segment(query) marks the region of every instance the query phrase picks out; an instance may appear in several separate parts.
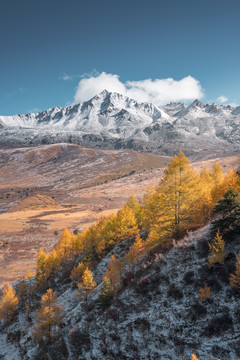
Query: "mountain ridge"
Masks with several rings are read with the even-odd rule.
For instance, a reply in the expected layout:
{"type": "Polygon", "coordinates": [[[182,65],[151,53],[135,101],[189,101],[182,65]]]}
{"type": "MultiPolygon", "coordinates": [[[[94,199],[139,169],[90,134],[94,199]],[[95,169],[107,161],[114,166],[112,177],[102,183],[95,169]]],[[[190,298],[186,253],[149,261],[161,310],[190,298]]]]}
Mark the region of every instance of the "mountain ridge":
{"type": "Polygon", "coordinates": [[[205,104],[196,99],[188,106],[182,103],[172,103],[162,106],[156,106],[151,103],[139,102],[117,93],[104,91],[89,100],[81,103],[64,107],[55,107],[35,114],[31,113],[24,115],[0,116],[0,145],[8,144],[13,145],[33,145],[66,142],[79,144],[83,146],[110,149],[128,148],[140,151],[157,153],[165,155],[171,155],[180,149],[184,150],[187,155],[203,156],[210,153],[235,152],[240,150],[240,106],[205,104]]]}

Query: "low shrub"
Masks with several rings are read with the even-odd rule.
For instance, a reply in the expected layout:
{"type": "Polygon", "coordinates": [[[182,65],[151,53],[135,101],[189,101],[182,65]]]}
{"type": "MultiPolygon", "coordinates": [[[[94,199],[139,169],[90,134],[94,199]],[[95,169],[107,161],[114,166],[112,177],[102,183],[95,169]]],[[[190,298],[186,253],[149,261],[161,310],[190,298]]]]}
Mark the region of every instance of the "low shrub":
{"type": "Polygon", "coordinates": [[[206,327],[205,330],[205,334],[208,336],[215,336],[220,334],[224,331],[230,330],[232,327],[232,323],[233,325],[232,319],[229,313],[229,311],[225,311],[225,312],[216,316],[211,319],[209,323],[206,327]]]}
{"type": "Polygon", "coordinates": [[[186,273],[185,274],[183,278],[183,282],[184,281],[186,285],[190,285],[194,283],[194,271],[189,271],[186,273]]]}
{"type": "Polygon", "coordinates": [[[202,317],[206,316],[207,312],[207,311],[206,307],[201,304],[201,303],[197,301],[196,303],[191,306],[190,311],[190,316],[192,320],[193,321],[194,321],[202,317]]]}
{"type": "Polygon", "coordinates": [[[115,308],[110,308],[112,309],[108,309],[105,313],[105,315],[106,319],[110,319],[116,321],[118,320],[118,310],[115,308]]]}
{"type": "Polygon", "coordinates": [[[17,331],[9,332],[8,332],[7,336],[7,340],[11,342],[15,342],[13,341],[19,342],[21,337],[21,331],[19,330],[15,330],[17,331]]]}
{"type": "Polygon", "coordinates": [[[201,239],[203,240],[199,240],[197,244],[197,250],[199,258],[206,258],[208,256],[209,252],[209,248],[208,241],[205,239],[201,239]]]}
{"type": "Polygon", "coordinates": [[[55,341],[54,343],[51,347],[50,346],[49,353],[51,360],[63,360],[67,359],[69,354],[68,353],[67,347],[65,342],[63,338],[62,337],[55,341]]]}
{"type": "Polygon", "coordinates": [[[175,299],[181,299],[183,296],[182,290],[177,287],[173,284],[171,284],[167,292],[167,296],[169,297],[173,297],[175,299]]]}
{"type": "Polygon", "coordinates": [[[134,275],[133,272],[127,272],[123,279],[123,285],[126,286],[127,286],[129,282],[130,282],[134,279],[134,275]]]}

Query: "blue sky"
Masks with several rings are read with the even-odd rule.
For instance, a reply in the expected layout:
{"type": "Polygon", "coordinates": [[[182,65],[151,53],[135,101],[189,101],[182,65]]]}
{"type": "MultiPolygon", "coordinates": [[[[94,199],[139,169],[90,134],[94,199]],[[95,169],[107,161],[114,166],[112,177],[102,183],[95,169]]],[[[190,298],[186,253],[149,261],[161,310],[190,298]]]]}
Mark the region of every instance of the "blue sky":
{"type": "Polygon", "coordinates": [[[128,96],[138,91],[137,98],[143,93],[143,101],[151,99],[152,93],[157,93],[152,101],[159,101],[166,87],[166,100],[171,100],[171,92],[174,100],[181,99],[181,94],[187,88],[186,100],[190,101],[192,97],[199,94],[203,102],[220,102],[240,104],[240,20],[240,0],[190,0],[147,0],[88,0],[1,0],[0,22],[0,116],[42,110],[55,106],[64,106],[73,102],[83,100],[107,83],[111,87],[113,82],[114,89],[123,88],[128,96]],[[228,99],[218,99],[221,95],[228,99]],[[167,82],[161,79],[173,79],[167,82]]]}

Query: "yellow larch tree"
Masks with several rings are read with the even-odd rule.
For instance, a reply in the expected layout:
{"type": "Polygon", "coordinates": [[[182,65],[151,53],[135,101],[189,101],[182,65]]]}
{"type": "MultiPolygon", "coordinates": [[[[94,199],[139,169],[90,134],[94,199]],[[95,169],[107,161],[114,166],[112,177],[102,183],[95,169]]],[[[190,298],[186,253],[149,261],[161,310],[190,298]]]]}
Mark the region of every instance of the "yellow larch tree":
{"type": "Polygon", "coordinates": [[[200,176],[202,181],[209,184],[211,188],[212,185],[213,187],[213,181],[214,181],[212,176],[208,168],[206,167],[208,166],[203,166],[202,170],[200,172],[200,176]]]}
{"type": "Polygon", "coordinates": [[[224,264],[225,257],[227,256],[225,250],[225,243],[222,237],[218,231],[214,238],[213,242],[209,244],[210,256],[209,254],[207,263],[210,269],[214,263],[224,264]]]}
{"type": "Polygon", "coordinates": [[[191,360],[198,360],[197,356],[193,353],[191,357],[191,360]]]}
{"type": "Polygon", "coordinates": [[[192,207],[193,219],[193,225],[197,226],[201,226],[205,224],[209,219],[212,211],[213,205],[213,200],[211,192],[212,192],[213,184],[213,180],[211,176],[210,172],[207,167],[204,167],[200,172],[198,176],[197,193],[197,202],[196,200],[192,207]]]}
{"type": "Polygon", "coordinates": [[[209,171],[205,166],[198,175],[190,166],[189,160],[185,157],[184,153],[180,151],[178,155],[175,155],[165,171],[163,178],[155,189],[152,189],[145,195],[143,203],[143,228],[150,231],[149,244],[159,243],[163,242],[167,243],[169,238],[182,236],[185,230],[193,229],[203,225],[209,220],[213,207],[216,203],[230,187],[240,188],[238,176],[231,170],[224,176],[221,165],[217,162],[214,163],[209,171]]]}
{"type": "Polygon", "coordinates": [[[105,277],[109,279],[115,291],[117,291],[121,286],[121,273],[123,266],[123,264],[121,260],[116,258],[114,255],[112,255],[107,269],[104,277],[105,277]]]}
{"type": "Polygon", "coordinates": [[[114,290],[112,285],[110,279],[104,277],[102,287],[99,295],[98,302],[99,306],[104,310],[109,306],[110,306],[112,299],[114,295],[114,290]]]}
{"type": "Polygon", "coordinates": [[[214,162],[211,169],[210,173],[213,180],[215,184],[220,184],[222,183],[224,179],[223,170],[222,166],[220,165],[218,161],[214,161],[214,162]]]}
{"type": "Polygon", "coordinates": [[[137,234],[138,232],[138,227],[135,215],[133,209],[128,206],[123,206],[119,211],[115,219],[115,224],[114,222],[115,227],[114,229],[117,242],[121,241],[125,238],[133,236],[137,234]]]}
{"type": "Polygon", "coordinates": [[[230,284],[232,287],[236,287],[239,291],[240,289],[240,251],[239,251],[236,261],[235,269],[235,273],[230,275],[230,284]]]}
{"type": "Polygon", "coordinates": [[[141,238],[139,234],[138,234],[133,244],[130,248],[128,253],[126,254],[125,258],[129,266],[133,267],[138,264],[141,260],[145,252],[145,243],[141,238]]]}
{"type": "Polygon", "coordinates": [[[59,305],[57,302],[57,298],[55,294],[51,288],[42,296],[41,303],[41,307],[37,313],[37,324],[32,334],[34,341],[38,343],[44,342],[48,343],[55,335],[57,335],[60,330],[60,325],[64,317],[64,307],[59,305]]]}
{"type": "Polygon", "coordinates": [[[180,151],[178,156],[175,155],[165,172],[165,176],[160,187],[163,186],[163,191],[167,194],[163,197],[164,201],[165,213],[171,223],[171,227],[173,228],[173,232],[176,233],[185,227],[185,224],[190,222],[192,217],[192,205],[196,202],[198,194],[198,179],[197,175],[194,170],[190,168],[190,161],[187,159],[182,151],[180,151]]]}
{"type": "Polygon", "coordinates": [[[115,215],[111,215],[105,219],[104,227],[101,230],[101,237],[99,238],[99,242],[97,248],[97,252],[99,256],[102,256],[105,250],[110,248],[115,245],[116,241],[115,242],[117,227],[117,216],[115,215]]]}
{"type": "Polygon", "coordinates": [[[101,217],[96,224],[93,225],[79,233],[76,239],[73,244],[74,252],[77,253],[83,253],[85,259],[92,260],[101,257],[104,253],[106,249],[115,244],[116,233],[117,223],[115,214],[108,217],[101,217]]]}
{"type": "Polygon", "coordinates": [[[81,254],[83,251],[85,239],[85,234],[87,233],[87,229],[85,228],[81,231],[79,231],[77,235],[72,238],[72,252],[75,254],[81,254]]]}
{"type": "Polygon", "coordinates": [[[69,233],[71,234],[70,245],[68,249],[69,254],[72,255],[76,253],[75,248],[76,250],[77,236],[78,234],[73,233],[69,233]]]}
{"type": "Polygon", "coordinates": [[[25,304],[26,305],[30,300],[33,293],[35,281],[34,279],[34,275],[32,272],[28,272],[24,277],[24,280],[20,281],[19,283],[18,290],[18,294],[19,300],[22,300],[25,304]]]}
{"type": "Polygon", "coordinates": [[[84,234],[83,251],[85,257],[89,257],[89,259],[96,257],[98,245],[99,243],[102,239],[102,233],[106,222],[106,218],[102,217],[101,217],[96,224],[95,224],[91,226],[86,230],[84,234]]]}
{"type": "Polygon", "coordinates": [[[38,253],[37,261],[36,278],[36,282],[37,286],[42,285],[46,279],[47,275],[46,268],[46,263],[48,256],[44,251],[41,247],[38,253]]]}
{"type": "Polygon", "coordinates": [[[238,190],[239,192],[240,188],[240,185],[239,178],[236,172],[235,172],[231,169],[228,170],[227,174],[224,174],[223,171],[222,166],[216,161],[215,161],[210,172],[212,179],[213,183],[213,187],[212,188],[211,193],[213,200],[213,206],[218,202],[229,188],[234,188],[238,190]]]}
{"type": "Polygon", "coordinates": [[[161,243],[162,248],[167,250],[171,247],[172,243],[171,232],[165,227],[160,223],[160,225],[157,224],[150,227],[150,231],[146,240],[145,244],[145,248],[147,252],[148,252],[157,245],[161,243]]]}
{"type": "Polygon", "coordinates": [[[131,195],[128,200],[128,201],[126,205],[133,210],[135,217],[137,221],[137,223],[140,227],[142,225],[143,215],[143,210],[138,199],[135,196],[131,195]]]}
{"type": "Polygon", "coordinates": [[[240,182],[239,177],[237,173],[231,169],[229,169],[227,174],[226,175],[224,180],[225,188],[223,190],[223,194],[230,188],[234,188],[239,191],[240,191],[240,182]]]}
{"type": "Polygon", "coordinates": [[[25,302],[26,299],[28,295],[28,286],[26,281],[25,280],[21,280],[18,285],[17,293],[19,300],[25,302]]]}
{"type": "Polygon", "coordinates": [[[106,249],[106,244],[107,246],[105,239],[101,239],[98,244],[97,247],[96,251],[98,256],[98,257],[102,257],[106,249]]]}
{"type": "Polygon", "coordinates": [[[106,227],[108,220],[107,218],[103,217],[101,217],[96,224],[91,226],[87,231],[85,235],[83,252],[85,256],[89,256],[93,257],[99,255],[103,252],[105,248],[105,244],[107,240],[104,235],[106,235],[106,227]]]}
{"type": "Polygon", "coordinates": [[[33,287],[34,283],[34,273],[32,273],[31,271],[29,272],[24,276],[24,280],[27,282],[28,286],[28,294],[31,295],[32,295],[32,293],[34,286],[33,287]]]}
{"type": "Polygon", "coordinates": [[[6,322],[10,322],[11,321],[13,317],[19,302],[19,300],[14,289],[11,285],[7,285],[3,290],[0,302],[0,319],[4,319],[6,322]]]}
{"type": "Polygon", "coordinates": [[[32,273],[31,271],[29,272],[24,276],[24,280],[26,280],[30,279],[34,277],[34,273],[32,273]]]}
{"type": "Polygon", "coordinates": [[[200,290],[198,295],[201,302],[205,302],[207,300],[211,297],[211,291],[210,287],[208,287],[206,282],[204,282],[204,287],[200,289],[200,290]]]}
{"type": "Polygon", "coordinates": [[[53,249],[49,255],[48,256],[46,260],[45,266],[47,277],[53,276],[57,271],[59,268],[61,262],[61,258],[59,253],[55,250],[57,249],[53,249]]]}
{"type": "Polygon", "coordinates": [[[85,257],[87,257],[90,259],[92,259],[93,258],[96,251],[97,245],[97,239],[96,232],[97,234],[96,225],[92,225],[92,226],[88,228],[86,233],[85,235],[83,252],[85,257]]]}
{"type": "Polygon", "coordinates": [[[79,262],[79,263],[76,267],[75,266],[71,272],[70,277],[73,282],[80,282],[82,279],[82,277],[86,268],[85,264],[81,262],[79,262]]]}
{"type": "Polygon", "coordinates": [[[213,182],[213,187],[211,193],[213,200],[214,205],[222,196],[224,192],[223,188],[224,186],[224,176],[222,166],[217,162],[219,161],[215,161],[211,168],[210,172],[213,182]]]}
{"type": "Polygon", "coordinates": [[[197,201],[199,190],[199,177],[194,170],[190,168],[190,161],[185,157],[184,153],[180,151],[178,156],[175,155],[165,171],[164,177],[160,182],[160,184],[147,195],[144,200],[144,226],[150,227],[150,236],[148,244],[160,243],[163,242],[164,246],[169,246],[169,238],[181,236],[182,231],[190,228],[195,223],[194,216],[196,217],[193,208],[197,201]]]}
{"type": "Polygon", "coordinates": [[[79,298],[82,299],[87,299],[87,295],[97,286],[97,284],[93,279],[93,274],[87,267],[83,274],[82,278],[82,282],[78,284],[78,286],[79,292],[78,290],[79,298]]]}
{"type": "Polygon", "coordinates": [[[67,227],[65,227],[60,238],[60,240],[58,244],[57,245],[56,249],[58,253],[65,257],[71,252],[72,246],[72,238],[73,236],[69,231],[67,227]]]}
{"type": "Polygon", "coordinates": [[[143,213],[142,218],[143,216],[142,224],[143,222],[143,227],[145,230],[150,228],[152,224],[159,222],[159,218],[161,213],[162,208],[161,207],[161,195],[159,191],[157,191],[157,189],[153,187],[152,186],[144,196],[143,205],[143,213]]]}
{"type": "Polygon", "coordinates": [[[167,203],[167,193],[163,190],[162,181],[157,188],[151,188],[144,198],[143,209],[143,228],[149,231],[148,237],[146,241],[146,247],[148,251],[157,244],[160,243],[167,248],[172,244],[171,236],[173,231],[172,220],[174,223],[174,219],[170,218],[167,210],[165,213],[165,203],[167,203]]]}

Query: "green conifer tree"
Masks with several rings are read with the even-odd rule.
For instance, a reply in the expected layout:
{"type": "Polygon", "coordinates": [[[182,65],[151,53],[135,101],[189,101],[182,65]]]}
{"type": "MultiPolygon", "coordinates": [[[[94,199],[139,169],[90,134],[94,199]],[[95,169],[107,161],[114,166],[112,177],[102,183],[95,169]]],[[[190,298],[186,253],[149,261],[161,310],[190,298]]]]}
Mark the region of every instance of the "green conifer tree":
{"type": "Polygon", "coordinates": [[[240,231],[240,195],[236,189],[230,188],[224,195],[222,199],[220,199],[213,209],[212,215],[218,215],[218,218],[212,222],[212,226],[214,231],[219,230],[222,232],[233,232],[240,231]]]}
{"type": "Polygon", "coordinates": [[[109,278],[105,277],[104,276],[104,281],[102,287],[99,297],[98,301],[100,308],[104,310],[111,305],[111,302],[113,298],[114,292],[114,291],[113,287],[109,278]]]}
{"type": "Polygon", "coordinates": [[[239,251],[236,261],[235,269],[235,273],[230,275],[230,285],[233,287],[238,288],[236,289],[240,290],[240,251],[239,251]]]}

